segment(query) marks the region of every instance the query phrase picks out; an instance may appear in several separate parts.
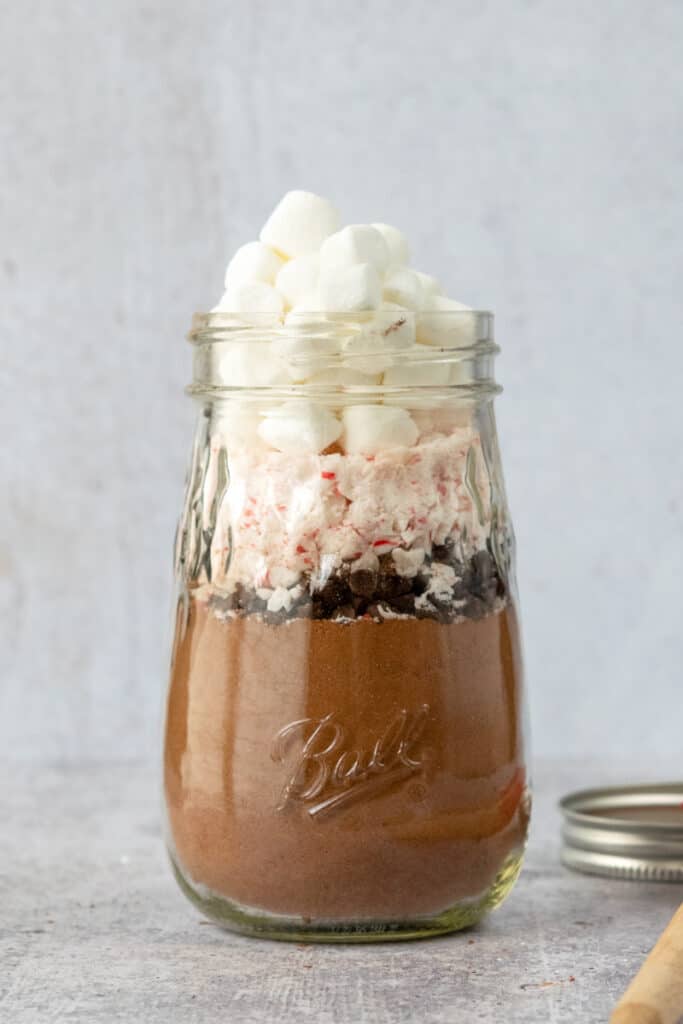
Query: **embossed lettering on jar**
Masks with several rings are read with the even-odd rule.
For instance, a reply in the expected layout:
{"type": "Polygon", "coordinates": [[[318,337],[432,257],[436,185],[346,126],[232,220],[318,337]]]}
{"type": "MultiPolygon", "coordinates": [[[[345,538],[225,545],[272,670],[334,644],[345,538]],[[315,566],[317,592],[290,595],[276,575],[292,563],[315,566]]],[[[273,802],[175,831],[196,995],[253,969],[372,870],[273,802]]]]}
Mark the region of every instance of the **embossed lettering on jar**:
{"type": "Polygon", "coordinates": [[[525,763],[522,673],[514,571],[514,544],[502,476],[493,409],[495,347],[490,314],[470,311],[415,313],[386,310],[371,314],[307,316],[300,326],[255,317],[249,326],[222,312],[196,316],[192,331],[198,423],[175,551],[178,597],[165,735],[165,788],[170,856],[182,890],[210,917],[240,931],[276,937],[343,941],[417,937],[466,927],[502,901],[518,876],[526,838],[530,803],[525,763]],[[234,385],[235,353],[256,345],[270,368],[270,381],[251,387],[234,385]],[[402,330],[419,337],[427,315],[432,333],[438,320],[438,346],[393,343],[402,330]],[[286,369],[304,334],[308,362],[304,380],[286,369]],[[384,373],[372,370],[379,350],[384,373]],[[349,360],[366,368],[349,374],[349,360]]]}

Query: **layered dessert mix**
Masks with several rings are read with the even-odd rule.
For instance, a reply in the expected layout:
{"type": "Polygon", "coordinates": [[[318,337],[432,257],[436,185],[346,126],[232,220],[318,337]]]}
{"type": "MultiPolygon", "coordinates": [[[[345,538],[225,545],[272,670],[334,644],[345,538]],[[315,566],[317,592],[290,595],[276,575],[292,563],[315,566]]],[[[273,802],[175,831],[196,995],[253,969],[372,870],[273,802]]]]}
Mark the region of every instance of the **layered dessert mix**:
{"type": "Polygon", "coordinates": [[[289,193],[271,215],[258,241],[242,247],[227,267],[225,295],[210,317],[212,393],[204,403],[177,546],[179,599],[166,725],[165,780],[171,856],[184,889],[211,914],[246,930],[310,933],[449,930],[474,920],[503,897],[518,870],[527,829],[528,799],[522,747],[521,672],[517,620],[510,590],[510,539],[491,417],[483,411],[492,398],[464,357],[478,346],[478,316],[442,294],[435,279],[410,269],[404,236],[386,224],[341,228],[333,206],[310,193],[289,193]]]}

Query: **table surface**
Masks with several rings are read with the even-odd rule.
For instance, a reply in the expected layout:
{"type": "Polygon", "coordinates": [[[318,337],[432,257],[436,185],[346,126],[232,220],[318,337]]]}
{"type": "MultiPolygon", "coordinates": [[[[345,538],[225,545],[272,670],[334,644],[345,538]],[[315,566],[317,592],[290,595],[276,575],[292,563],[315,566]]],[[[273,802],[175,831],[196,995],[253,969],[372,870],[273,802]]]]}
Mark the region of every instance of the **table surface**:
{"type": "Polygon", "coordinates": [[[683,886],[600,879],[571,873],[559,864],[559,818],[555,805],[560,794],[578,786],[674,775],[674,766],[625,766],[547,762],[535,766],[535,807],[531,841],[521,879],[506,904],[474,930],[428,941],[368,946],[319,946],[271,942],[232,935],[202,920],[175,888],[161,844],[157,770],[142,763],[98,763],[39,767],[15,763],[2,765],[6,813],[0,836],[0,1020],[21,1024],[64,1021],[204,1024],[215,1021],[263,1022],[298,1020],[336,1024],[515,1022],[556,1024],[606,1021],[614,1003],[682,898],[683,886]]]}

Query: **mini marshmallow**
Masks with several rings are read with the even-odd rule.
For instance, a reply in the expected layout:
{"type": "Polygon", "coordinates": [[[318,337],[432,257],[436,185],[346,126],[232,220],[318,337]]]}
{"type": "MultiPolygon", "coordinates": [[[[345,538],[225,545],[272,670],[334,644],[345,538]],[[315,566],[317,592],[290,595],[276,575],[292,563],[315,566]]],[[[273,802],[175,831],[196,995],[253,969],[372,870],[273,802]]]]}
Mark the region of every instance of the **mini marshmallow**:
{"type": "Polygon", "coordinates": [[[375,454],[380,451],[391,448],[412,446],[418,438],[418,429],[408,412],[401,408],[376,405],[354,405],[343,410],[342,417],[344,428],[342,443],[347,453],[375,454]]]}
{"type": "Polygon", "coordinates": [[[424,354],[426,350],[424,346],[416,345],[409,353],[411,360],[404,363],[399,362],[387,369],[384,374],[383,384],[387,386],[412,387],[445,385],[449,383],[451,367],[447,362],[425,361],[424,354]]]}
{"type": "Polygon", "coordinates": [[[293,602],[292,596],[289,590],[283,587],[276,587],[267,600],[267,609],[271,612],[276,613],[283,610],[288,612],[293,602]]]}
{"type": "Polygon", "coordinates": [[[279,271],[275,280],[275,287],[285,299],[287,306],[296,308],[304,301],[308,302],[316,292],[319,274],[320,262],[318,252],[308,253],[284,263],[279,271]]]}
{"type": "Polygon", "coordinates": [[[402,576],[408,578],[412,578],[416,576],[425,559],[425,550],[422,548],[416,548],[409,550],[399,548],[395,548],[392,552],[392,558],[396,567],[397,572],[402,576]]]}
{"type": "Polygon", "coordinates": [[[417,339],[420,344],[454,348],[472,344],[476,341],[476,317],[470,308],[461,303],[442,296],[431,296],[417,320],[417,339]],[[447,314],[461,314],[456,316],[451,316],[447,314]]]}
{"type": "Polygon", "coordinates": [[[420,281],[422,288],[423,299],[426,300],[429,296],[440,295],[442,294],[441,286],[436,278],[428,274],[419,271],[415,271],[420,281]]]}
{"type": "Polygon", "coordinates": [[[213,311],[220,312],[266,314],[272,314],[278,317],[282,315],[284,308],[283,299],[277,290],[270,285],[260,281],[256,281],[238,285],[227,290],[213,311]]]}
{"type": "Polygon", "coordinates": [[[252,241],[240,247],[229,262],[225,275],[225,289],[228,290],[242,284],[258,281],[273,284],[278,273],[284,263],[283,259],[267,246],[259,241],[252,241]]]}
{"type": "Polygon", "coordinates": [[[342,431],[342,424],[328,409],[311,403],[295,402],[287,403],[271,411],[266,415],[258,429],[259,436],[273,448],[288,454],[314,453],[321,452],[338,439],[342,431]]]}
{"type": "Polygon", "coordinates": [[[380,384],[380,374],[370,375],[351,368],[341,367],[343,368],[329,368],[313,375],[308,378],[307,383],[311,385],[352,386],[364,386],[380,384]]]}
{"type": "Polygon", "coordinates": [[[382,297],[382,283],[377,269],[369,263],[360,263],[349,267],[336,267],[321,271],[319,286],[319,294],[323,310],[345,313],[373,310],[380,305],[382,297]]]}
{"type": "MultiPolygon", "coordinates": [[[[271,344],[273,353],[285,364],[292,381],[301,382],[316,372],[324,370],[327,363],[340,352],[341,341],[333,336],[329,337],[318,334],[308,335],[302,331],[300,334],[296,333],[275,339],[271,344]]],[[[286,319],[286,325],[292,321],[289,315],[286,319]]]]}
{"type": "Polygon", "coordinates": [[[222,351],[216,357],[218,361],[216,378],[226,387],[257,387],[290,383],[290,378],[284,366],[269,349],[268,345],[249,342],[230,341],[221,346],[222,351]]]}
{"type": "Polygon", "coordinates": [[[348,267],[358,264],[372,264],[380,275],[386,271],[390,263],[390,253],[388,245],[380,232],[370,225],[350,225],[335,233],[325,240],[320,249],[320,265],[323,272],[330,271],[334,268],[348,267]]]}
{"type": "Polygon", "coordinates": [[[414,345],[416,336],[415,319],[415,314],[401,305],[383,300],[372,322],[368,329],[382,335],[384,345],[396,350],[404,350],[414,345]]]}
{"type": "Polygon", "coordinates": [[[340,391],[339,388],[374,387],[381,383],[381,374],[365,374],[353,369],[343,367],[341,368],[330,368],[310,376],[304,383],[308,386],[332,387],[336,389],[328,394],[319,394],[315,396],[315,402],[326,406],[336,412],[345,406],[356,403],[358,399],[357,393],[340,391]]]}
{"type": "MultiPolygon", "coordinates": [[[[319,313],[322,307],[323,301],[316,288],[314,292],[308,292],[300,298],[296,305],[291,308],[286,317],[293,324],[303,324],[305,322],[300,313],[319,313]]],[[[324,321],[328,317],[322,316],[318,316],[319,321],[324,321]]]]}
{"type": "Polygon", "coordinates": [[[287,193],[275,208],[266,222],[260,234],[261,241],[289,258],[293,258],[317,250],[324,240],[338,229],[340,224],[340,217],[334,206],[322,197],[310,192],[295,190],[287,193]]]}
{"type": "Polygon", "coordinates": [[[403,233],[393,226],[382,223],[373,223],[371,226],[381,233],[388,247],[390,255],[390,265],[398,265],[410,263],[410,252],[407,240],[403,233]]]}
{"type": "Polygon", "coordinates": [[[383,290],[383,300],[396,304],[410,310],[421,310],[423,302],[422,284],[417,274],[408,268],[397,267],[389,271],[384,281],[383,290]]]}
{"type": "MultiPolygon", "coordinates": [[[[406,362],[398,362],[384,372],[383,383],[385,387],[419,388],[446,387],[451,381],[451,366],[446,362],[428,359],[433,350],[423,345],[415,345],[413,350],[409,353],[412,361],[406,362]]],[[[421,393],[411,393],[408,400],[404,394],[394,395],[387,392],[384,396],[384,404],[404,406],[409,403],[411,416],[418,410],[433,410],[443,401],[444,396],[425,391],[421,393]]]]}
{"type": "Polygon", "coordinates": [[[379,571],[379,559],[373,550],[370,548],[354,561],[352,569],[355,571],[363,570],[375,573],[379,571]]]}
{"type": "Polygon", "coordinates": [[[360,332],[349,337],[343,347],[344,365],[367,374],[380,374],[392,365],[394,353],[411,347],[415,342],[415,331],[414,314],[400,306],[393,303],[383,302],[377,312],[368,320],[362,324],[360,332]]]}
{"type": "Polygon", "coordinates": [[[368,331],[364,331],[347,339],[342,349],[343,364],[351,370],[370,375],[379,375],[394,362],[391,353],[383,350],[389,348],[390,343],[384,341],[381,335],[368,331]]]}
{"type": "Polygon", "coordinates": [[[247,404],[229,401],[216,408],[216,419],[215,432],[222,440],[228,452],[254,447],[255,441],[258,448],[263,446],[256,433],[262,419],[257,411],[247,404]]]}

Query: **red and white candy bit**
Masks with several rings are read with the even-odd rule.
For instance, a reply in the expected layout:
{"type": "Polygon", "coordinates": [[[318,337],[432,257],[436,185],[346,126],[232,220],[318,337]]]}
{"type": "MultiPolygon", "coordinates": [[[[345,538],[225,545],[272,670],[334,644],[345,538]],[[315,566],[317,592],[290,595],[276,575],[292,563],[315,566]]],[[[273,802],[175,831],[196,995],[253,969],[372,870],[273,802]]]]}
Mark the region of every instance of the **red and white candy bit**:
{"type": "MultiPolygon", "coordinates": [[[[264,567],[281,567],[299,573],[318,569],[323,559],[340,561],[386,556],[397,550],[429,549],[450,535],[460,538],[466,529],[468,550],[484,546],[488,527],[488,474],[483,458],[474,460],[478,489],[485,509],[482,523],[463,480],[468,450],[479,445],[479,438],[464,430],[455,435],[436,435],[419,444],[418,449],[397,448],[371,455],[326,455],[284,455],[280,452],[238,451],[231,458],[231,486],[226,492],[217,515],[217,536],[212,548],[212,579],[224,585],[227,580],[252,585],[264,567]],[[231,558],[227,561],[220,550],[229,536],[232,540],[231,558]]],[[[274,579],[268,584],[285,585],[274,579]]]]}

